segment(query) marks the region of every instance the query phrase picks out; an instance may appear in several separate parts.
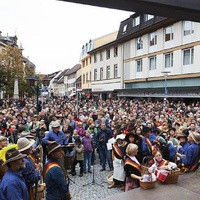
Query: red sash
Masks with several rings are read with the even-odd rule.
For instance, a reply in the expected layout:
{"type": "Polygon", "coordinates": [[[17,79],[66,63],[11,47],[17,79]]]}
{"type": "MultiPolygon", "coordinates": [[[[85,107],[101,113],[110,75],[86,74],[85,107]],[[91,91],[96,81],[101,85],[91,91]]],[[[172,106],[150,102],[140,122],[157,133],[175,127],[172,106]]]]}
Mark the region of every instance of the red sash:
{"type": "Polygon", "coordinates": [[[124,156],[121,150],[115,142],[113,145],[113,148],[117,155],[118,155],[122,160],[124,156]]]}
{"type": "Polygon", "coordinates": [[[125,161],[125,165],[128,164],[126,165],[130,165],[137,169],[141,174],[141,166],[137,163],[129,158],[126,158],[125,161]]]}
{"type": "Polygon", "coordinates": [[[52,162],[48,163],[45,167],[43,171],[43,177],[45,181],[45,179],[47,174],[50,169],[54,167],[58,167],[61,168],[59,164],[55,162],[52,162]]]}
{"type": "Polygon", "coordinates": [[[159,164],[158,168],[159,167],[164,166],[168,164],[168,161],[167,161],[163,159],[159,164]]]}

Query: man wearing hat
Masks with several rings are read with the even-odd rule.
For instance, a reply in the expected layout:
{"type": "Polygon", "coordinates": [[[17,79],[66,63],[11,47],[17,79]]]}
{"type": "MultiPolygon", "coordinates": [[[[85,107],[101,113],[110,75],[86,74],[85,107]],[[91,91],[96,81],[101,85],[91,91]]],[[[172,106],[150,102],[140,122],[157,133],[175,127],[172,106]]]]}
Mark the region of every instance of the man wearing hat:
{"type": "Polygon", "coordinates": [[[193,171],[197,168],[199,159],[200,147],[200,134],[189,130],[188,141],[190,144],[187,149],[186,148],[185,154],[181,154],[180,156],[180,160],[182,164],[182,168],[183,168],[188,171],[193,171]]]}
{"type": "Polygon", "coordinates": [[[181,135],[180,133],[177,137],[177,138],[179,142],[179,144],[177,150],[177,156],[179,156],[180,157],[183,153],[184,155],[186,151],[190,144],[189,143],[187,140],[187,134],[186,136],[183,132],[181,135]]]}
{"type": "Polygon", "coordinates": [[[37,162],[36,158],[36,156],[34,160],[31,156],[31,155],[33,152],[33,147],[32,147],[35,142],[33,139],[30,140],[24,137],[20,138],[19,138],[17,142],[19,152],[26,155],[25,159],[25,164],[26,168],[22,170],[22,174],[25,180],[27,187],[29,191],[30,196],[30,200],[34,199],[33,188],[34,184],[38,185],[37,184],[40,178],[40,174],[41,164],[37,162]]]}
{"type": "Polygon", "coordinates": [[[18,150],[14,149],[11,149],[6,152],[6,160],[4,164],[5,165],[7,165],[8,169],[5,174],[1,182],[0,193],[0,199],[3,200],[29,200],[29,196],[26,184],[21,173],[21,169],[22,170],[26,167],[25,164],[24,158],[26,157],[26,154],[21,154],[18,150]]]}
{"type": "Polygon", "coordinates": [[[54,141],[55,141],[59,144],[61,145],[66,144],[67,146],[67,140],[66,136],[63,131],[60,131],[60,123],[57,121],[53,121],[52,124],[52,131],[49,131],[42,140],[42,143],[46,145],[47,145],[53,142],[54,141]]]}
{"type": "Polygon", "coordinates": [[[69,183],[67,175],[65,171],[58,161],[59,160],[63,157],[63,151],[61,145],[60,146],[56,141],[53,142],[47,146],[48,156],[48,160],[44,168],[43,173],[44,180],[46,184],[46,200],[54,200],[58,199],[63,200],[68,200],[72,197],[71,196],[69,192],[69,183]]]}

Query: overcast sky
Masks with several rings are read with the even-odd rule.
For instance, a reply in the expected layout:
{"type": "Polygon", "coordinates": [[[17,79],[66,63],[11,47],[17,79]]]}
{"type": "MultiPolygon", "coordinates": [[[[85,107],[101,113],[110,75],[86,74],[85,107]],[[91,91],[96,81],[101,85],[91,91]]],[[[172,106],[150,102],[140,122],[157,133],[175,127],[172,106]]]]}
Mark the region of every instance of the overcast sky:
{"type": "Polygon", "coordinates": [[[29,58],[36,66],[37,73],[52,73],[58,70],[62,70],[70,68],[79,63],[79,60],[82,46],[90,40],[118,30],[121,21],[123,21],[133,13],[124,11],[103,8],[78,4],[53,0],[0,0],[0,31],[2,31],[2,35],[6,35],[7,33],[11,36],[17,35],[18,39],[18,46],[21,42],[24,49],[23,54],[24,56],[29,58]]]}

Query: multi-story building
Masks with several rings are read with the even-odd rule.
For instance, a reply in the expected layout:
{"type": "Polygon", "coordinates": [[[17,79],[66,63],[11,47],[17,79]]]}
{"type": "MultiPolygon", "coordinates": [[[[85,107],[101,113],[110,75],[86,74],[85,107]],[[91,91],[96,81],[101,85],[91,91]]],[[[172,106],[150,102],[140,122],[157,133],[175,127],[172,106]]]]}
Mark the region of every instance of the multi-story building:
{"type": "Polygon", "coordinates": [[[93,49],[93,40],[90,40],[89,42],[82,46],[80,58],[81,66],[81,70],[82,92],[84,92],[88,98],[91,96],[91,67],[92,69],[91,62],[91,55],[87,53],[93,49]]]}
{"type": "Polygon", "coordinates": [[[123,71],[121,77],[124,83],[124,88],[120,90],[117,90],[119,97],[149,97],[196,98],[200,98],[200,59],[197,57],[200,52],[200,23],[188,21],[180,21],[173,19],[143,14],[134,14],[127,19],[121,22],[117,38],[117,42],[118,46],[121,46],[122,54],[123,71]]]}
{"type": "Polygon", "coordinates": [[[93,48],[89,53],[91,56],[91,77],[92,83],[91,81],[92,92],[93,96],[95,96],[100,99],[105,99],[114,97],[117,94],[113,92],[116,89],[120,89],[124,86],[123,85],[121,77],[123,70],[122,71],[123,64],[123,60],[121,52],[121,45],[118,45],[116,41],[117,35],[118,32],[114,32],[98,38],[94,40],[93,48]]]}

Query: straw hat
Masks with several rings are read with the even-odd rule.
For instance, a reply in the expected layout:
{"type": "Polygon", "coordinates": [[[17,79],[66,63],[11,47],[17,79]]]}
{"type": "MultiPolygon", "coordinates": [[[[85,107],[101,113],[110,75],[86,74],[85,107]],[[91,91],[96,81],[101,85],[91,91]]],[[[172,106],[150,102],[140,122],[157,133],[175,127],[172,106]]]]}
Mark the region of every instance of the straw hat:
{"type": "Polygon", "coordinates": [[[26,157],[26,154],[21,154],[18,150],[14,149],[11,149],[6,152],[6,157],[5,155],[6,159],[6,161],[2,164],[5,165],[13,161],[26,157]]]}
{"type": "Polygon", "coordinates": [[[47,146],[47,150],[48,154],[49,154],[56,150],[57,149],[62,148],[62,146],[56,142],[54,140],[54,142],[50,144],[47,146]]]}
{"type": "Polygon", "coordinates": [[[200,134],[195,132],[189,131],[189,137],[191,137],[196,144],[200,144],[200,134]]]}
{"type": "Polygon", "coordinates": [[[23,138],[19,138],[17,142],[19,152],[22,152],[28,149],[32,146],[33,146],[33,145],[35,142],[36,141],[32,139],[30,140],[25,137],[21,137],[23,138]]]}
{"type": "Polygon", "coordinates": [[[57,121],[53,121],[51,126],[53,127],[51,128],[55,128],[60,127],[60,123],[57,121]]]}
{"type": "Polygon", "coordinates": [[[32,139],[35,138],[31,135],[29,131],[22,131],[19,135],[20,138],[24,138],[23,137],[32,139]]]}

